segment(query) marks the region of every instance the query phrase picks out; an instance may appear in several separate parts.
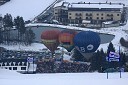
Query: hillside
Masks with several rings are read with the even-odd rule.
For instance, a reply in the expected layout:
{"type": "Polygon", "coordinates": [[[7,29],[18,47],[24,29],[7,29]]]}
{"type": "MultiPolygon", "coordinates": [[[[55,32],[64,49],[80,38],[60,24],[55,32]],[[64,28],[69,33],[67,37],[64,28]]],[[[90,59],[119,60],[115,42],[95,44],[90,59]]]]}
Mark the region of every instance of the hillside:
{"type": "Polygon", "coordinates": [[[32,19],[42,12],[45,8],[51,4],[54,0],[48,0],[50,1],[44,0],[11,0],[11,1],[1,6],[0,7],[0,15],[1,13],[3,17],[6,13],[12,14],[10,15],[14,16],[12,17],[21,16],[25,19],[23,20],[31,20],[32,19]]]}

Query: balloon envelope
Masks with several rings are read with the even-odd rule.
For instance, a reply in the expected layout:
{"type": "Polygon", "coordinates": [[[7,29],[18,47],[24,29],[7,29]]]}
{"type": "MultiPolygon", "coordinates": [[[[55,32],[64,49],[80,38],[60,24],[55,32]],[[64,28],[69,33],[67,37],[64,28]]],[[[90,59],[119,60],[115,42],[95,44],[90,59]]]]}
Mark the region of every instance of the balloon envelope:
{"type": "Polygon", "coordinates": [[[60,31],[58,30],[45,30],[47,31],[43,31],[41,35],[42,43],[52,52],[54,52],[57,48],[59,44],[58,38],[60,31]]]}
{"type": "Polygon", "coordinates": [[[95,32],[89,31],[83,31],[79,33],[74,37],[74,43],[77,50],[79,50],[82,55],[88,57],[86,56],[90,56],[88,54],[96,51],[100,44],[100,40],[101,41],[99,36],[100,35],[95,32]]]}
{"type": "Polygon", "coordinates": [[[74,47],[73,39],[77,32],[73,30],[68,29],[61,31],[61,32],[59,36],[59,41],[62,47],[64,47],[69,53],[74,47]]]}

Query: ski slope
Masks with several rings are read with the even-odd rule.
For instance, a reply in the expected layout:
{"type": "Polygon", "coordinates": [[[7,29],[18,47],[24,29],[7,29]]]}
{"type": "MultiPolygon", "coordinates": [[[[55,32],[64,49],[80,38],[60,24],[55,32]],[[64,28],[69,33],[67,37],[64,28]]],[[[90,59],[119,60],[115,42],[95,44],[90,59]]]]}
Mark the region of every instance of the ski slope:
{"type": "Polygon", "coordinates": [[[114,84],[119,85],[127,85],[128,73],[122,73],[122,75],[120,79],[119,73],[109,73],[108,80],[106,76],[108,74],[104,73],[67,73],[51,74],[53,73],[49,74],[44,74],[46,73],[42,74],[20,74],[15,72],[2,69],[0,69],[0,85],[116,85],[114,84]]]}
{"type": "Polygon", "coordinates": [[[41,13],[44,9],[45,11],[45,8],[49,6],[51,3],[55,1],[56,0],[47,0],[49,1],[45,0],[9,0],[11,1],[1,6],[0,7],[0,15],[1,13],[3,17],[6,13],[12,14],[11,15],[14,17],[21,16],[25,19],[23,20],[31,20],[41,13]]]}

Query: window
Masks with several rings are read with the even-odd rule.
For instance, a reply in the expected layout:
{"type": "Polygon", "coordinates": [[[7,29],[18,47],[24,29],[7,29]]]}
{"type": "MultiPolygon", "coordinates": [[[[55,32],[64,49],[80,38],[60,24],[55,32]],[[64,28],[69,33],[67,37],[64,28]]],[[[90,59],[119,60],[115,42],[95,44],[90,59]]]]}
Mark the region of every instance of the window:
{"type": "Polygon", "coordinates": [[[9,67],[9,70],[12,70],[12,67],[9,67]]]}
{"type": "Polygon", "coordinates": [[[113,18],[110,19],[113,20],[113,18]]]}
{"type": "Polygon", "coordinates": [[[99,17],[96,18],[99,19],[99,17]]]}
{"type": "Polygon", "coordinates": [[[77,16],[79,14],[76,13],[75,15],[77,16]]]}
{"type": "Polygon", "coordinates": [[[116,15],[119,16],[119,14],[116,15]]]}
{"type": "Polygon", "coordinates": [[[96,15],[99,16],[99,14],[96,15]]]}
{"type": "Polygon", "coordinates": [[[26,67],[21,67],[21,70],[26,70],[26,67]]]}
{"type": "Polygon", "coordinates": [[[54,13],[57,14],[59,13],[54,13]]]}
{"type": "Polygon", "coordinates": [[[106,15],[109,16],[109,14],[106,15]]]}
{"type": "Polygon", "coordinates": [[[71,17],[68,18],[71,19],[71,17]]]}
{"type": "Polygon", "coordinates": [[[86,16],[88,16],[88,13],[86,13],[86,16]]]}
{"type": "Polygon", "coordinates": [[[5,67],[5,69],[8,69],[8,67],[5,67]]]}
{"type": "Polygon", "coordinates": [[[103,16],[103,13],[100,15],[103,16]]]}
{"type": "Polygon", "coordinates": [[[69,15],[72,15],[70,12],[69,15]]]}
{"type": "Polygon", "coordinates": [[[89,18],[92,19],[92,17],[89,18]]]}
{"type": "Polygon", "coordinates": [[[17,70],[17,67],[13,67],[13,70],[17,70]]]}
{"type": "Polygon", "coordinates": [[[88,19],[88,17],[85,18],[88,19]]]}
{"type": "Polygon", "coordinates": [[[58,11],[58,9],[55,9],[55,11],[58,11]]]}
{"type": "Polygon", "coordinates": [[[103,17],[100,18],[103,20],[103,17]]]}

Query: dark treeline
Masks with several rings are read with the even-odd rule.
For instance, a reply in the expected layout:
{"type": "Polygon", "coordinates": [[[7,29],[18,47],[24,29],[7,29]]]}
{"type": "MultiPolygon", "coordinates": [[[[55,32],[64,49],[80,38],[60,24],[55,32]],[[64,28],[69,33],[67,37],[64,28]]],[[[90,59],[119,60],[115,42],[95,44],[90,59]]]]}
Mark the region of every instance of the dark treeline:
{"type": "MultiPolygon", "coordinates": [[[[93,72],[93,71],[104,72],[106,69],[111,68],[117,69],[121,67],[121,68],[125,68],[125,71],[128,71],[128,65],[127,67],[126,63],[128,60],[127,56],[128,58],[128,56],[124,55],[126,54],[122,52],[119,52],[120,56],[120,61],[119,62],[115,61],[109,62],[106,60],[106,57],[109,56],[110,51],[113,52],[115,52],[115,49],[112,43],[110,42],[108,46],[107,52],[104,52],[103,49],[99,50],[96,51],[98,52],[93,53],[93,55],[88,62],[91,62],[90,69],[89,70],[93,72]]],[[[73,58],[76,58],[73,60],[77,61],[81,61],[86,62],[86,58],[85,60],[84,56],[81,55],[79,51],[75,50],[74,53],[73,58]]]]}
{"type": "Polygon", "coordinates": [[[24,22],[23,17],[17,16],[17,17],[13,19],[11,15],[12,14],[8,14],[4,15],[4,17],[0,17],[0,43],[6,44],[8,45],[13,44],[17,44],[21,43],[19,44],[30,45],[32,43],[35,37],[35,35],[31,29],[27,29],[25,26],[25,20],[24,22]]]}

